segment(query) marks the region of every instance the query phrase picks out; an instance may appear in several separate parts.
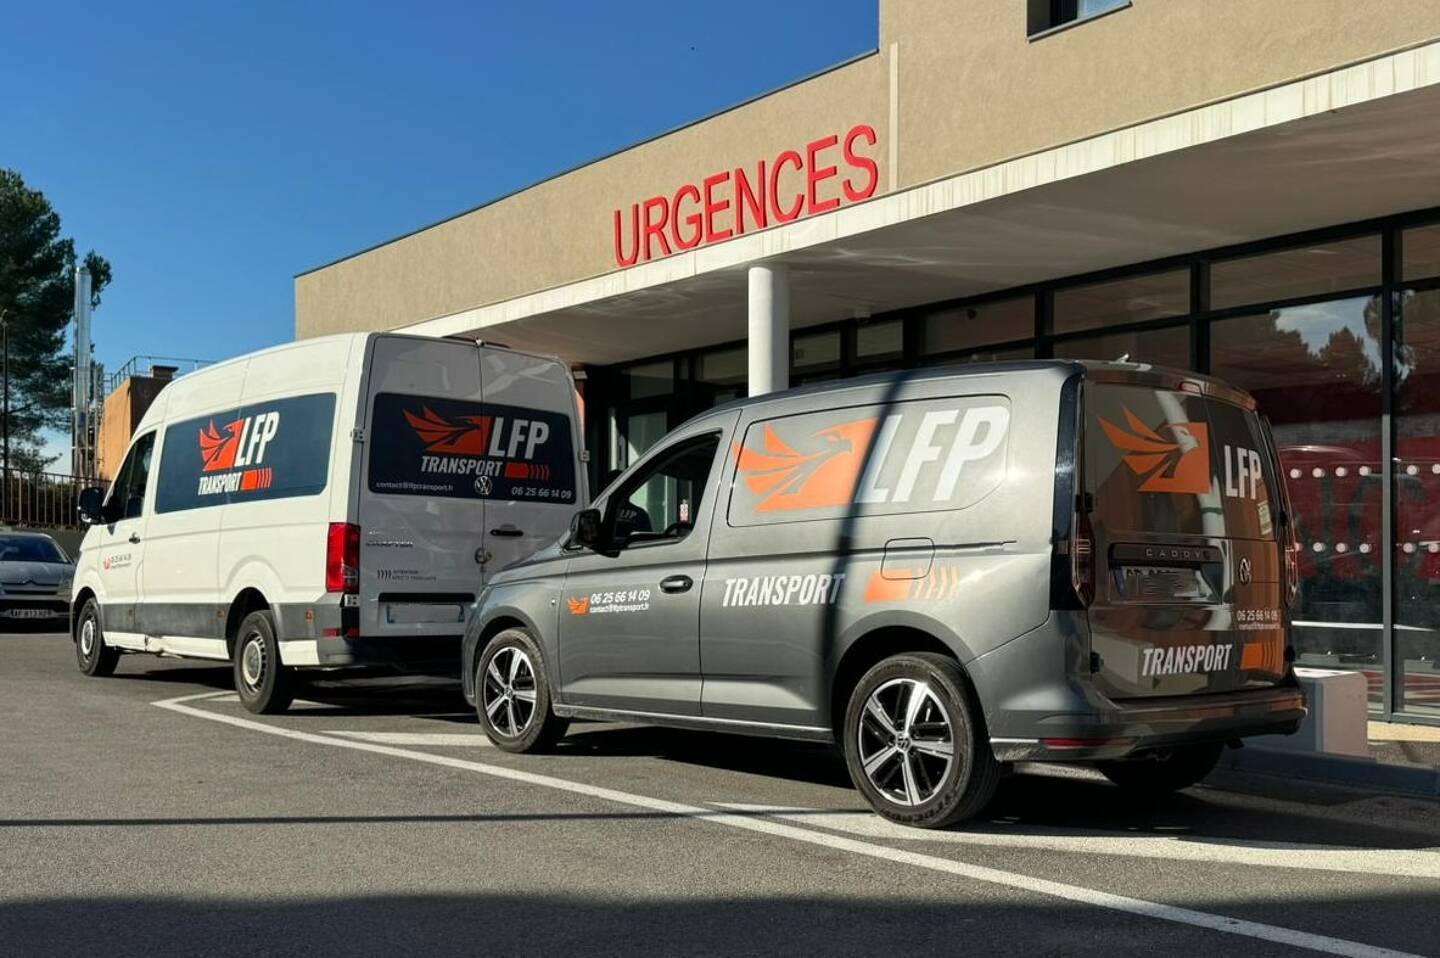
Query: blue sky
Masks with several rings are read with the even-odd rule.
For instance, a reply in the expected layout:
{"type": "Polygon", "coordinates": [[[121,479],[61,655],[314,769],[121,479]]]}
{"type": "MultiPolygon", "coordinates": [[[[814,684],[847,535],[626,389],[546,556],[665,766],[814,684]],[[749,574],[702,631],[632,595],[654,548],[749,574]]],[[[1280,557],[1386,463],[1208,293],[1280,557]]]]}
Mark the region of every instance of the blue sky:
{"type": "Polygon", "coordinates": [[[293,275],[513,191],[525,185],[870,50],[876,43],[877,0],[733,0],[722,4],[661,0],[428,3],[44,3],[22,0],[8,5],[0,43],[0,165],[16,169],[50,198],[80,249],[94,248],[111,261],[116,277],[95,317],[96,356],[112,370],[135,353],[220,359],[293,338],[293,275]]]}

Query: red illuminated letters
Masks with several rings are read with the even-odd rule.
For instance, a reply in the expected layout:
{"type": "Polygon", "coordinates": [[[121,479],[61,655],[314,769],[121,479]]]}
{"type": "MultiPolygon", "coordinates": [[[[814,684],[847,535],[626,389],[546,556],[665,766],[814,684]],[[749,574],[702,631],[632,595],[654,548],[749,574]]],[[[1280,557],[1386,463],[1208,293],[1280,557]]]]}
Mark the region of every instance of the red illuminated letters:
{"type": "Polygon", "coordinates": [[[630,205],[628,213],[618,208],[613,215],[614,260],[621,269],[724,240],[753,231],[838,209],[843,204],[865,201],[875,195],[879,184],[879,167],[874,155],[879,139],[874,127],[860,123],[841,136],[833,133],[810,142],[802,150],[786,149],[770,160],[761,159],[751,168],[739,167],[714,173],[695,183],[684,183],[672,193],[653,196],[630,205]]]}

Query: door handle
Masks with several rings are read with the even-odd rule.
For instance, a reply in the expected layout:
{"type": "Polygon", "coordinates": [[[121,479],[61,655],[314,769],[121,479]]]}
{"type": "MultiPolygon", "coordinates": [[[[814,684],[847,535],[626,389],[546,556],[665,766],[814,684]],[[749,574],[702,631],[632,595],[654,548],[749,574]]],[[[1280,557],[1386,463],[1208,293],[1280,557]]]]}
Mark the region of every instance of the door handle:
{"type": "Polygon", "coordinates": [[[671,594],[683,593],[689,590],[693,586],[693,581],[689,576],[683,575],[674,575],[663,579],[660,583],[660,587],[663,592],[671,594]]]}
{"type": "Polygon", "coordinates": [[[508,525],[497,528],[491,529],[489,534],[498,537],[505,537],[509,538],[520,537],[524,535],[523,531],[511,525],[508,525]]]}
{"type": "Polygon", "coordinates": [[[127,540],[132,544],[137,544],[141,542],[141,537],[136,533],[132,532],[127,540]]]}

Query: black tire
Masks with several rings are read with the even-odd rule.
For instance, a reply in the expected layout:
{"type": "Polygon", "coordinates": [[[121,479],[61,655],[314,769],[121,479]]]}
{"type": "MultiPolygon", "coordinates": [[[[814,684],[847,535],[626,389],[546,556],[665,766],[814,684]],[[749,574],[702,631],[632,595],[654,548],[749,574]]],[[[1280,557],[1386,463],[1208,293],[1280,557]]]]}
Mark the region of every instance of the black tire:
{"type": "Polygon", "coordinates": [[[237,635],[233,656],[234,683],[242,705],[254,714],[277,714],[285,711],[294,699],[294,672],[281,662],[272,614],[268,610],[249,613],[242,621],[237,635]]]}
{"type": "Polygon", "coordinates": [[[482,729],[496,747],[511,753],[534,753],[549,750],[566,732],[570,721],[554,714],[549,679],[538,643],[524,629],[507,629],[491,638],[480,657],[475,678],[476,711],[482,729]]]}
{"type": "Polygon", "coordinates": [[[1002,771],[990,747],[983,719],[957,663],[943,655],[909,652],[886,659],[865,673],[851,694],[845,716],[843,750],[853,783],[877,813],[892,821],[919,828],[943,828],[981,813],[993,796],[1002,771]],[[916,683],[922,683],[929,693],[913,718],[905,719],[911,695],[923,694],[916,683]],[[879,692],[877,702],[891,720],[885,725],[866,705],[879,692]],[[947,735],[950,747],[949,764],[941,767],[943,748],[947,735]],[[874,763],[871,774],[865,769],[866,759],[874,763]]]}
{"type": "Polygon", "coordinates": [[[1170,749],[1133,759],[1102,762],[1096,766],[1111,782],[1129,792],[1143,796],[1160,796],[1172,793],[1196,784],[1202,780],[1215,768],[1223,751],[1223,743],[1212,743],[1170,749]]]}
{"type": "Polygon", "coordinates": [[[105,644],[101,625],[99,607],[95,599],[89,598],[85,602],[77,619],[74,637],[78,667],[86,676],[103,677],[112,675],[117,667],[120,654],[118,650],[105,644]]]}

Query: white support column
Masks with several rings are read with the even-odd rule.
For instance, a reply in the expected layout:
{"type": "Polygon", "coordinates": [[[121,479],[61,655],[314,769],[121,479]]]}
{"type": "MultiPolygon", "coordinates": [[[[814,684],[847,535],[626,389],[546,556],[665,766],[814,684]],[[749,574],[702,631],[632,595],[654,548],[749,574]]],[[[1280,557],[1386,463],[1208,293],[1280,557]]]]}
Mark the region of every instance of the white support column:
{"type": "Polygon", "coordinates": [[[787,266],[778,263],[751,267],[748,272],[748,394],[752,396],[788,389],[789,346],[790,334],[789,281],[787,266]]]}

